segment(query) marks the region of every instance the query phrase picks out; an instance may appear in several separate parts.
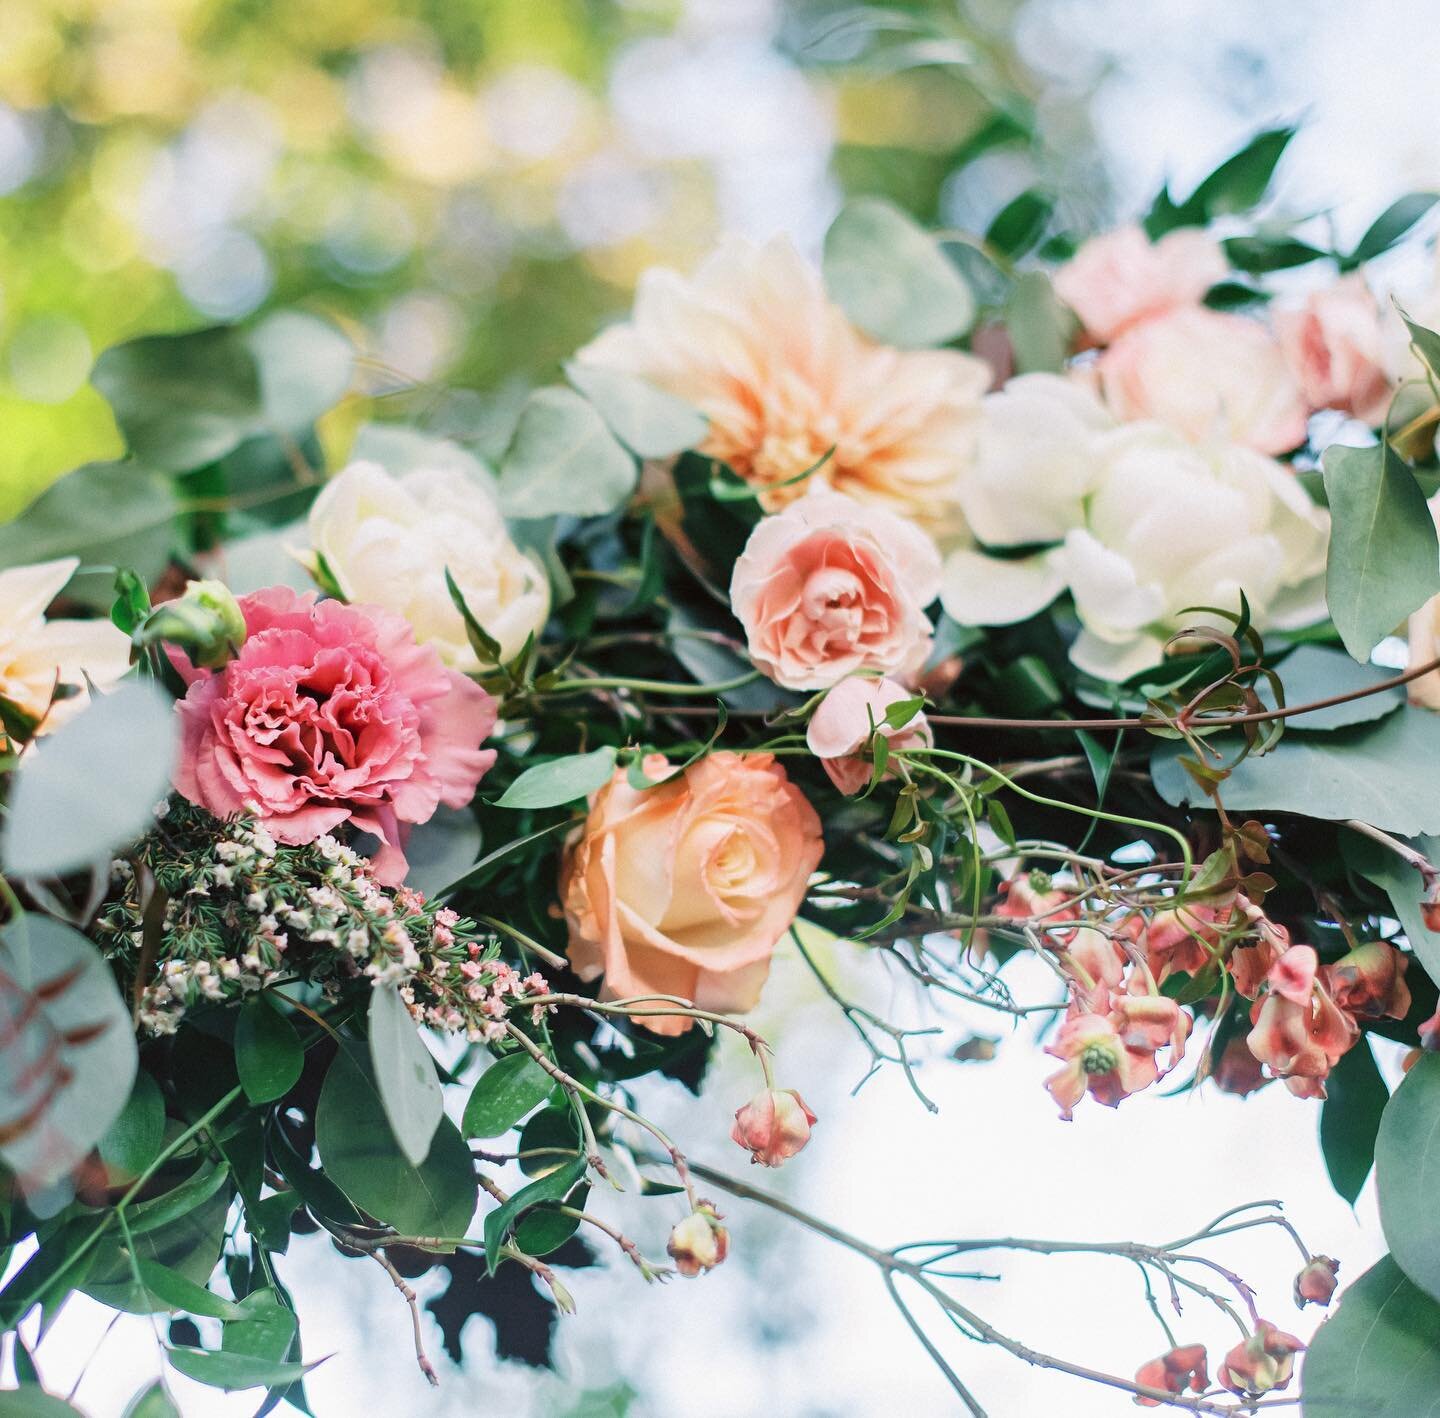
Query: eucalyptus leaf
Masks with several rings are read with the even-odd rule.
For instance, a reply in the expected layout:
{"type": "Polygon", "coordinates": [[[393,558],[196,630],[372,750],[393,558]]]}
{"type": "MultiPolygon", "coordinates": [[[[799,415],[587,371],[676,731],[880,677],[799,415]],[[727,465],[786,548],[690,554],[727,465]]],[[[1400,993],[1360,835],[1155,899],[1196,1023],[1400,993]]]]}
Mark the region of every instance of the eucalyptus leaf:
{"type": "Polygon", "coordinates": [[[458,809],[441,805],[428,820],[412,828],[405,847],[408,866],[405,881],[408,887],[430,897],[461,876],[475,862],[480,850],[482,839],[481,829],[474,813],[469,807],[458,809]]]}
{"type": "Polygon", "coordinates": [[[1327,1094],[1320,1111],[1320,1141],[1327,1172],[1337,1193],[1354,1206],[1374,1162],[1377,1132],[1390,1094],[1377,1066],[1368,1039],[1363,1036],[1343,1055],[1327,1077],[1327,1094]]]}
{"type": "MultiPolygon", "coordinates": [[[[1400,922],[1411,949],[1432,979],[1440,984],[1440,932],[1430,931],[1420,906],[1428,894],[1419,870],[1389,849],[1367,837],[1349,831],[1341,837],[1342,851],[1346,864],[1386,892],[1396,919],[1400,922]]],[[[1408,842],[1431,861],[1440,861],[1440,837],[1418,837],[1408,842]]]]}
{"type": "Polygon", "coordinates": [[[1381,1225],[1394,1259],[1408,1278],[1434,1299],[1440,1299],[1440,1215],[1436,1206],[1436,1188],[1440,1173],[1440,1055],[1425,1052],[1407,1073],[1385,1109],[1376,1143],[1376,1171],[1381,1225]]]}
{"type": "Polygon", "coordinates": [[[455,472],[493,491],[494,475],[476,454],[453,440],[439,437],[400,424],[368,423],[360,428],[350,448],[349,456],[352,461],[369,461],[377,463],[388,472],[397,477],[413,471],[444,471],[455,472]]]}
{"type": "Polygon", "coordinates": [[[455,1126],[442,1116],[423,1164],[409,1162],[385,1119],[384,1106],[367,1050],[347,1041],[339,1050],[322,1087],[316,1119],[316,1140],[326,1174],[358,1208],[405,1235],[463,1237],[475,1210],[478,1189],[469,1152],[455,1126]]]}
{"type": "Polygon", "coordinates": [[[553,1087],[552,1079],[527,1052],[521,1051],[498,1060],[483,1072],[472,1089],[463,1114],[462,1129],[467,1138],[492,1138],[502,1136],[547,1099],[553,1087]]]}
{"type": "Polygon", "coordinates": [[[1343,1292],[1337,1311],[1315,1332],[1299,1374],[1304,1418],[1428,1418],[1440,1418],[1440,1305],[1410,1282],[1392,1256],[1383,1257],[1343,1292]]]}
{"type": "Polygon", "coordinates": [[[830,227],[824,242],[823,274],[828,292],[860,328],[877,340],[907,348],[922,348],[943,344],[963,334],[975,320],[976,304],[967,283],[934,238],[893,204],[881,198],[863,197],[847,202],[830,227]]]}
{"type": "Polygon", "coordinates": [[[1333,444],[1323,455],[1324,485],[1332,517],[1326,576],[1326,597],[1330,613],[1348,652],[1358,661],[1366,661],[1377,643],[1410,613],[1440,591],[1440,546],[1424,495],[1410,472],[1388,444],[1362,449],[1333,444]]]}
{"type": "Polygon", "coordinates": [[[570,389],[555,387],[536,390],[526,401],[511,444],[501,464],[498,490],[501,506],[507,516],[531,519],[563,514],[582,516],[604,515],[622,505],[633,491],[639,474],[636,459],[616,440],[593,404],[570,389]]]}
{"type": "MultiPolygon", "coordinates": [[[[1394,676],[1392,671],[1367,663],[1360,663],[1338,650],[1316,645],[1299,645],[1276,666],[1283,687],[1287,705],[1294,706],[1345,693],[1354,692],[1394,676]]],[[[1405,687],[1398,686],[1335,705],[1286,718],[1286,731],[1325,731],[1378,720],[1405,704],[1405,687]]],[[[1255,688],[1264,707],[1275,707],[1274,695],[1267,680],[1262,678],[1255,688]]]]}
{"type": "Polygon", "coordinates": [[[571,755],[531,767],[522,773],[496,802],[496,806],[517,809],[539,809],[559,806],[586,798],[610,780],[615,770],[616,750],[608,745],[587,753],[571,755]]]}
{"type": "Polygon", "coordinates": [[[692,406],[636,376],[602,366],[573,361],[564,366],[567,378],[596,408],[617,438],[641,458],[664,458],[699,445],[707,437],[708,419],[692,406]]]}
{"type": "Polygon", "coordinates": [[[152,824],[154,807],[168,796],[177,739],[177,722],[173,704],[152,680],[126,680],[109,693],[101,695],[47,738],[40,749],[24,756],[13,782],[10,810],[0,842],[0,861],[13,876],[48,877],[109,860],[115,851],[133,842],[152,824]]]}
{"type": "Polygon", "coordinates": [[[111,971],[95,946],[71,927],[47,916],[21,915],[0,930],[0,1135],[0,1157],[15,1174],[30,1195],[58,1182],[76,1167],[114,1124],[130,1098],[138,1057],[130,1015],[111,971]]]}
{"type": "Polygon", "coordinates": [[[377,984],[371,993],[368,1017],[370,1056],[386,1117],[406,1159],[417,1168],[425,1160],[443,1111],[443,1099],[433,1059],[424,1043],[418,1028],[394,985],[377,984]]]}
{"type": "Polygon", "coordinates": [[[1440,379],[1440,334],[1429,328],[1413,321],[1402,311],[1402,316],[1416,351],[1428,370],[1432,378],[1440,379]]]}

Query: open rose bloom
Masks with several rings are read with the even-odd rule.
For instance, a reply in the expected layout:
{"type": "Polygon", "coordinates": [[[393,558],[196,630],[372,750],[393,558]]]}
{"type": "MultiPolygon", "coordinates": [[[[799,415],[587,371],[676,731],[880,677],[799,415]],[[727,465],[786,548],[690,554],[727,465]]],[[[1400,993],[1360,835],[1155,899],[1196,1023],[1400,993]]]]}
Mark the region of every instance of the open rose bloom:
{"type": "Polygon", "coordinates": [[[443,665],[434,649],[417,645],[408,623],[386,612],[274,588],[239,599],[248,633],[238,655],[219,671],[199,670],[177,653],[172,656],[189,689],[179,707],[184,741],[174,784],[185,797],[219,817],[250,813],[280,842],[302,844],[348,825],[381,841],[374,872],[382,883],[398,884],[405,876],[404,837],[409,825],[427,821],[439,806],[466,807],[496,753],[480,746],[495,725],[495,701],[479,686],[443,665]]]}
{"type": "MultiPolygon", "coordinates": [[[[593,796],[587,820],[567,847],[560,891],[570,932],[569,959],[583,981],[603,976],[605,999],[672,995],[713,1011],[746,1011],[757,1003],[776,943],[791,925],[823,849],[818,815],[771,755],[710,754],[678,774],[662,755],[648,755],[642,765],[649,778],[669,780],[645,789],[632,787],[623,768],[593,796]]],[[[680,1034],[693,1026],[689,1017],[655,1014],[639,1021],[660,1034],[680,1034]]]]}
{"type": "Polygon", "coordinates": [[[738,239],[724,244],[690,279],[668,270],[652,270],[641,277],[631,320],[605,332],[577,354],[577,360],[643,377],[706,414],[711,430],[700,451],[713,455],[762,490],[767,509],[778,510],[806,490],[794,480],[834,450],[813,478],[870,505],[883,507],[936,529],[954,529],[956,487],[973,449],[981,397],[991,380],[988,366],[975,356],[950,350],[905,351],[876,344],[860,332],[827,295],[817,271],[805,263],[787,239],[778,238],[759,248],[738,239]]]}

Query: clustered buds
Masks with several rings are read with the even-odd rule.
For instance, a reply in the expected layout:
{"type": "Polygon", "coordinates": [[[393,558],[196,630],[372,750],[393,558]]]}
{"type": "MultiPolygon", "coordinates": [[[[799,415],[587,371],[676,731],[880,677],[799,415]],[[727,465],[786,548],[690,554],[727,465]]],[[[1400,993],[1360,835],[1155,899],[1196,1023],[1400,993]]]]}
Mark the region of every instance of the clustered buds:
{"type": "Polygon", "coordinates": [[[1294,1355],[1306,1347],[1294,1336],[1280,1331],[1268,1321],[1258,1320],[1255,1332],[1228,1352],[1221,1363],[1217,1376],[1222,1386],[1231,1392],[1244,1397],[1258,1397],[1274,1390],[1284,1390],[1293,1375],[1294,1355]]]}
{"type": "Polygon", "coordinates": [[[796,1091],[767,1088],[736,1112],[731,1139],[751,1153],[751,1162],[777,1168],[805,1147],[810,1139],[811,1129],[817,1120],[796,1091]]]}
{"type": "MultiPolygon", "coordinates": [[[[1203,1393],[1209,1384],[1206,1348],[1202,1343],[1174,1347],[1165,1354],[1142,1365],[1135,1375],[1135,1382],[1140,1385],[1178,1395],[1188,1386],[1195,1393],[1203,1393]]],[[[1140,1406],[1159,1407],[1161,1400],[1136,1394],[1134,1401],[1140,1406]]]]}
{"type": "Polygon", "coordinates": [[[1295,1277],[1294,1286],[1294,1297],[1297,1308],[1302,1309],[1310,1302],[1326,1307],[1332,1298],[1338,1282],[1339,1262],[1329,1256],[1318,1255],[1311,1258],[1295,1277]]]}
{"type": "Polygon", "coordinates": [[[667,1245],[667,1251],[682,1276],[695,1277],[718,1266],[727,1258],[729,1241],[728,1232],[720,1223],[721,1217],[712,1203],[700,1201],[693,1212],[673,1227],[667,1245]]]}

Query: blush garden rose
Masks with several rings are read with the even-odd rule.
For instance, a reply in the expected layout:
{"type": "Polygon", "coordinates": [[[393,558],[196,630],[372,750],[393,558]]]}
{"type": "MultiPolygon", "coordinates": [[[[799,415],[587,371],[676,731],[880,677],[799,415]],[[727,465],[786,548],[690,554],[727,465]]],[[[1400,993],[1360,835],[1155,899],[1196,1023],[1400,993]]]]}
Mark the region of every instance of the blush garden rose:
{"type": "Polygon", "coordinates": [[[496,753],[480,747],[496,723],[496,703],[481,687],[443,665],[435,649],[418,645],[407,622],[378,608],[346,605],[277,586],[239,599],[247,634],[238,654],[218,672],[197,668],[176,651],[171,656],[189,688],[179,707],[183,739],[174,785],[185,798],[221,818],[248,812],[281,843],[304,844],[347,825],[380,840],[374,875],[382,884],[397,885],[405,875],[404,837],[408,826],[428,820],[439,806],[467,807],[496,753]]]}
{"type": "MultiPolygon", "coordinates": [[[[792,923],[823,850],[819,816],[772,755],[718,752],[676,773],[662,755],[648,754],[642,765],[650,779],[669,779],[651,788],[632,787],[623,768],[592,797],[588,817],[566,850],[559,887],[569,929],[569,959],[582,981],[604,976],[604,999],[651,995],[681,996],[712,1012],[742,1012],[756,1005],[776,942],[792,923]]],[[[694,1025],[688,1017],[651,1016],[638,1021],[658,1034],[680,1034],[694,1025]]]]}

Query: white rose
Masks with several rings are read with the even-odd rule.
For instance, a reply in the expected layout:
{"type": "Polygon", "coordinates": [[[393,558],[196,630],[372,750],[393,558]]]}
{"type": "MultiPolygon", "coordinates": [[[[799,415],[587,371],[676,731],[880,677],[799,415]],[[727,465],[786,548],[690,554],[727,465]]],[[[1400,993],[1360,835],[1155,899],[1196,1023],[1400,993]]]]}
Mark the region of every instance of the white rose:
{"type": "Polygon", "coordinates": [[[469,644],[462,617],[450,597],[445,578],[447,567],[477,622],[499,645],[504,660],[519,654],[530,634],[538,635],[549,614],[549,586],[543,567],[515,546],[493,497],[482,484],[457,469],[417,470],[396,478],[374,462],[357,462],[342,470],[326,486],[311,508],[308,525],[311,543],[347,600],[380,605],[410,621],[419,642],[433,645],[449,667],[471,672],[486,668],[469,644]]]}

